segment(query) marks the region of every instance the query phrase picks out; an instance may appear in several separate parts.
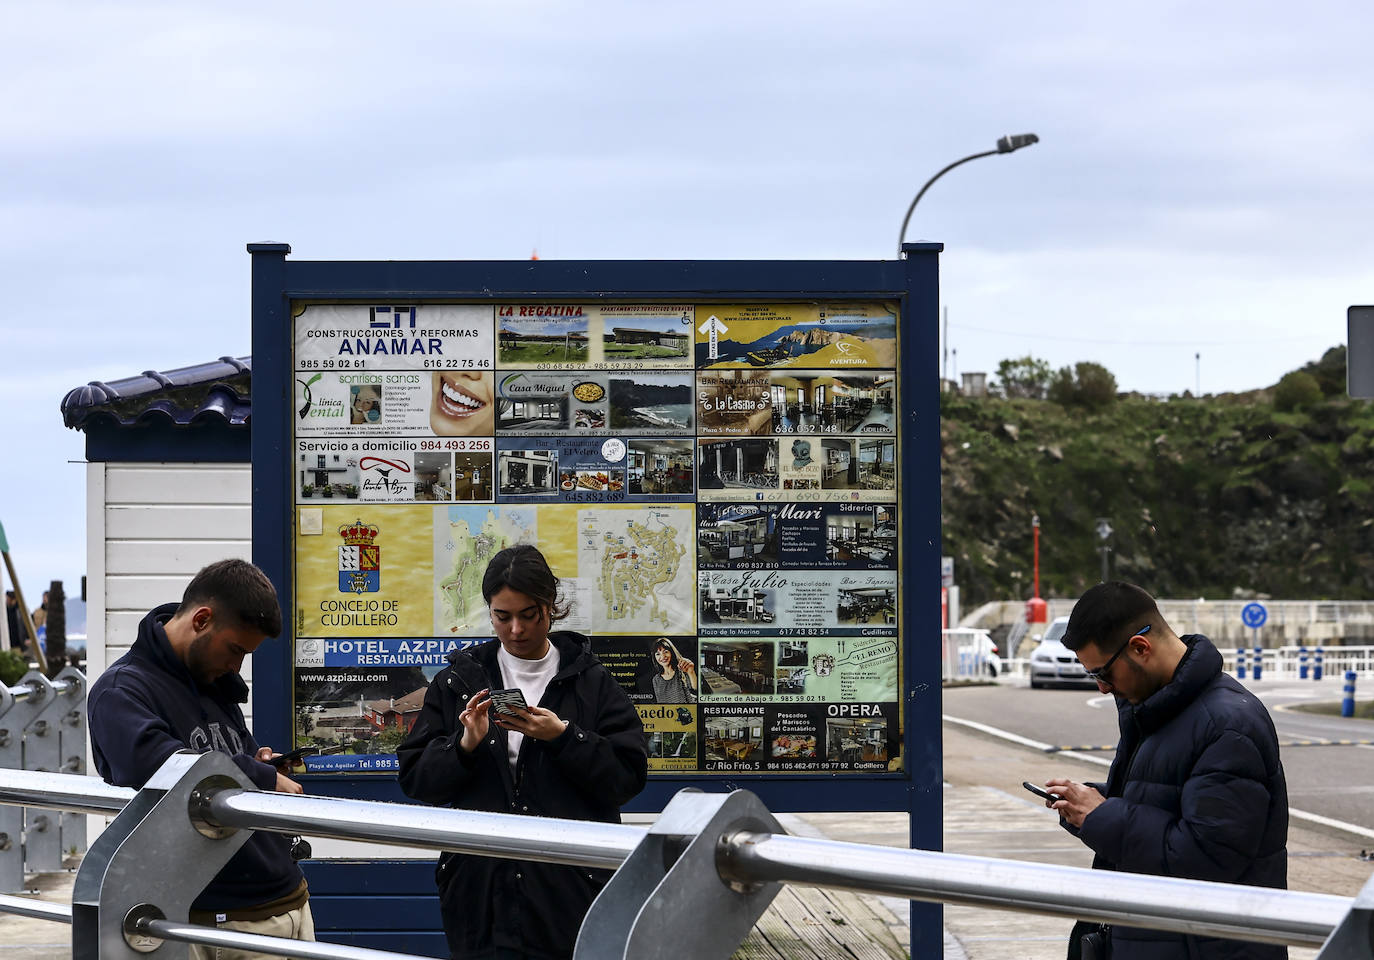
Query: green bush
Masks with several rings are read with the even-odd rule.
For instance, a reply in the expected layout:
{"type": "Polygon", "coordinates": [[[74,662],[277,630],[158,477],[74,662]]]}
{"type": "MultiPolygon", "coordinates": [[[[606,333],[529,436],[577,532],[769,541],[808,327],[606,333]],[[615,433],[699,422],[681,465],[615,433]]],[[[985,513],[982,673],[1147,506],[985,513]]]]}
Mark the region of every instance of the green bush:
{"type": "Polygon", "coordinates": [[[15,686],[29,670],[26,658],[17,650],[9,650],[0,650],[0,681],[9,686],[15,686]]]}
{"type": "Polygon", "coordinates": [[[1274,391],[1274,407],[1281,412],[1288,412],[1312,406],[1323,399],[1323,392],[1315,377],[1301,370],[1288,373],[1279,382],[1274,391]]]}
{"type": "Polygon", "coordinates": [[[1050,381],[1047,393],[1048,399],[1065,407],[1083,407],[1093,411],[1102,411],[1116,400],[1117,384],[1113,375],[1102,365],[1092,362],[1078,362],[1073,369],[1067,367],[1061,368],[1050,381]]]}

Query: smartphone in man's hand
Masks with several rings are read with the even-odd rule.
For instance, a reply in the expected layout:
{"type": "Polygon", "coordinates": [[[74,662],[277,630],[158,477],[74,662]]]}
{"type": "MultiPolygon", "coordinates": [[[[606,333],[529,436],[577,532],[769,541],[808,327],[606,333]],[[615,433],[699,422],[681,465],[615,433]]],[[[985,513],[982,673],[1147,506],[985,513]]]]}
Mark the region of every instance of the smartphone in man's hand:
{"type": "Polygon", "coordinates": [[[271,758],[270,763],[279,768],[288,769],[300,763],[304,757],[319,753],[319,747],[308,746],[271,758]]]}
{"type": "Polygon", "coordinates": [[[1023,787],[1039,797],[1049,802],[1055,802],[1063,799],[1060,795],[1052,793],[1028,781],[1023,781],[1023,787]]]}

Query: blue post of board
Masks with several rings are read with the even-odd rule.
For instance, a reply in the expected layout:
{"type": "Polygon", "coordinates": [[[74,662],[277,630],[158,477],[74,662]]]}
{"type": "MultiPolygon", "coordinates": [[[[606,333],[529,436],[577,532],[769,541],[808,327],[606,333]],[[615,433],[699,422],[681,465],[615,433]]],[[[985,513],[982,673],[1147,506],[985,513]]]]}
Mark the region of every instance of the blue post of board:
{"type": "Polygon", "coordinates": [[[1236,651],[1236,674],[1237,678],[1242,680],[1246,679],[1247,674],[1246,659],[1246,651],[1244,647],[1238,647],[1236,651]]]}
{"type": "Polygon", "coordinates": [[[1258,682],[1262,677],[1262,648],[1256,645],[1253,649],[1253,679],[1258,682]]]}
{"type": "Polygon", "coordinates": [[[1299,652],[1299,679],[1304,680],[1308,679],[1308,653],[1305,645],[1300,645],[1299,652]]]}
{"type": "Polygon", "coordinates": [[[1323,648],[1318,646],[1315,652],[1315,656],[1313,672],[1313,680],[1318,681],[1322,680],[1323,670],[1323,648]]]}
{"type": "Polygon", "coordinates": [[[1341,717],[1349,718],[1354,716],[1354,698],[1357,673],[1349,669],[1345,674],[1345,680],[1341,710],[1341,717]]]}

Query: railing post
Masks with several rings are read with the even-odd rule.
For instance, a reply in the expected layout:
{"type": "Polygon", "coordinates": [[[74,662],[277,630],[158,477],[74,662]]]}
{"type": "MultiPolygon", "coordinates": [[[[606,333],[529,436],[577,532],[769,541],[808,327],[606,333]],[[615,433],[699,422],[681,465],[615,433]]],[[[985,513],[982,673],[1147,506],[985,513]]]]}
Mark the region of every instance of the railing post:
{"type": "MultiPolygon", "coordinates": [[[[32,771],[61,773],[60,730],[60,697],[53,683],[38,671],[30,671],[20,682],[34,692],[22,702],[31,712],[24,729],[23,769],[32,771]]],[[[31,873],[55,872],[62,868],[61,812],[29,808],[25,813],[25,856],[26,870],[31,873]]]]}
{"type": "Polygon", "coordinates": [[[1263,654],[1263,649],[1259,646],[1253,647],[1253,680],[1258,681],[1262,680],[1263,654]]]}
{"type": "Polygon", "coordinates": [[[155,949],[163,960],[186,960],[188,945],[127,931],[139,918],[166,919],[186,923],[192,901],[249,837],[252,831],[212,826],[199,815],[205,791],[226,788],[257,789],[227,755],[214,752],[199,754],[180,752],[172,755],[89,849],[80,866],[73,891],[72,960],[136,960],[155,949]]]}
{"type": "Polygon", "coordinates": [[[1305,645],[1300,645],[1299,650],[1299,679],[1304,680],[1308,679],[1308,653],[1305,645]]]}
{"type": "MultiPolygon", "coordinates": [[[[61,763],[60,772],[81,775],[86,775],[87,701],[87,679],[80,670],[70,666],[63,669],[56,678],[59,687],[66,680],[66,689],[59,692],[58,701],[60,708],[55,706],[55,712],[59,714],[59,756],[61,763]]],[[[77,854],[86,850],[87,818],[83,814],[62,813],[60,829],[61,849],[64,854],[77,854]]]]}
{"type": "MultiPolygon", "coordinates": [[[[14,893],[23,889],[25,880],[23,840],[24,808],[0,804],[0,893],[14,893]]],[[[22,769],[22,720],[15,710],[16,702],[7,686],[0,682],[0,769],[22,769]]]]}
{"type": "Polygon", "coordinates": [[[1322,680],[1323,672],[1323,648],[1319,645],[1315,651],[1315,655],[1313,673],[1313,680],[1318,681],[1322,680]]]}
{"type": "Polygon", "coordinates": [[[1246,651],[1244,647],[1238,647],[1236,650],[1236,679],[1245,680],[1247,675],[1246,660],[1246,651]]]}
{"type": "Polygon", "coordinates": [[[1354,900],[1349,911],[1327,939],[1316,956],[1316,960],[1371,960],[1374,956],[1374,876],[1365,884],[1354,900]]]}
{"type": "Polygon", "coordinates": [[[689,788],[679,791],[593,903],[579,932],[572,960],[626,960],[636,958],[681,956],[688,943],[692,957],[729,959],[782,887],[780,883],[736,883],[723,880],[727,865],[721,861],[724,837],[739,832],[786,833],[756,795],[739,789],[728,794],[708,794],[689,788]]]}

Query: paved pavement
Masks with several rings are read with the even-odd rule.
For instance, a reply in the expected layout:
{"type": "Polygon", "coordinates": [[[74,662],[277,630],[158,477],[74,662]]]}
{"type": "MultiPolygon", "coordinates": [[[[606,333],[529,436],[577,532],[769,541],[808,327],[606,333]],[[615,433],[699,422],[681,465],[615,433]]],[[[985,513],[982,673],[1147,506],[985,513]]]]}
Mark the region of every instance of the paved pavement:
{"type": "MultiPolygon", "coordinates": [[[[1041,782],[1058,773],[1085,779],[1099,779],[1104,768],[1061,755],[1045,755],[948,723],[944,727],[945,780],[944,826],[945,848],[950,852],[1079,866],[1090,865],[1087,850],[1059,827],[1057,817],[1019,787],[1022,780],[1041,782]]],[[[982,908],[945,906],[945,960],[1059,960],[1064,956],[1068,920],[982,908]]],[[[1374,870],[1374,864],[1360,858],[1369,842],[1337,830],[1295,823],[1289,828],[1290,888],[1354,897],[1374,870]]],[[[904,813],[783,815],[779,818],[792,833],[901,847],[907,843],[907,821],[904,813]]],[[[69,927],[50,922],[0,914],[0,960],[58,960],[69,957],[69,927]]],[[[73,873],[38,877],[40,899],[70,903],[73,873]]],[[[897,941],[909,946],[907,901],[872,897],[887,910],[897,941]]],[[[1290,949],[1293,960],[1315,957],[1315,949],[1290,949]]]]}

